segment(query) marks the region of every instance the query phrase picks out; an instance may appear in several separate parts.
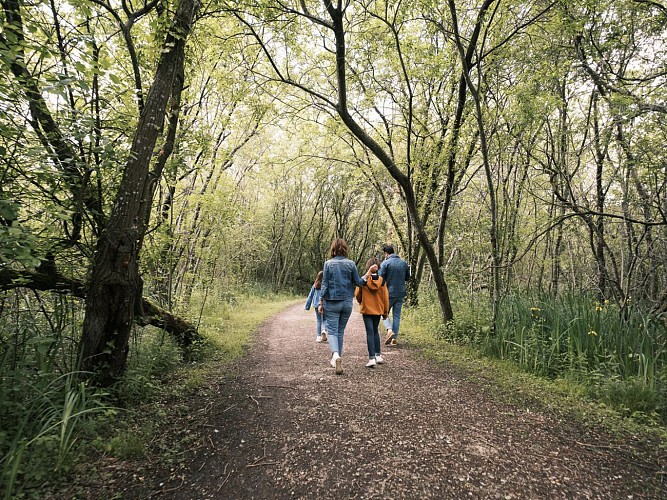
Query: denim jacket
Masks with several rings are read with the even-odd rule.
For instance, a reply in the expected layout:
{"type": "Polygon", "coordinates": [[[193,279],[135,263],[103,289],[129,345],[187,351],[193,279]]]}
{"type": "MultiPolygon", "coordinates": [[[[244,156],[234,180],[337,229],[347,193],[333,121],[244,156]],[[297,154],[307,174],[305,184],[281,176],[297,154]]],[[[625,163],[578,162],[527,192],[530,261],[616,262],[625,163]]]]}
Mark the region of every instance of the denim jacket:
{"type": "Polygon", "coordinates": [[[317,288],[313,285],[308,296],[305,306],[305,310],[310,310],[311,304],[316,310],[318,307],[320,302],[320,298],[321,290],[317,288]]]}
{"type": "Polygon", "coordinates": [[[383,277],[387,285],[390,298],[403,298],[406,294],[406,281],[410,279],[410,270],[408,264],[396,254],[391,254],[383,261],[378,274],[383,277]]]}
{"type": "Polygon", "coordinates": [[[352,299],[354,292],[356,286],[364,286],[367,282],[360,277],[356,264],[353,261],[342,256],[336,256],[325,262],[323,279],[320,292],[322,300],[331,300],[331,301],[352,299]]]}

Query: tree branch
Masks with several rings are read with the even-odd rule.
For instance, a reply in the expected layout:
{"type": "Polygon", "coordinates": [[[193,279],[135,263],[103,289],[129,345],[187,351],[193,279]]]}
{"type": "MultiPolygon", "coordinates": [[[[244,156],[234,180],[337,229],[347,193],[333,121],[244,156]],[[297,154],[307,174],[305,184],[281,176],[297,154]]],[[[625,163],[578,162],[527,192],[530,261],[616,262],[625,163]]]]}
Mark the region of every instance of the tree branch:
{"type": "Polygon", "coordinates": [[[613,85],[608,81],[589,64],[582,43],[584,37],[580,35],[574,38],[574,48],[583,69],[591,78],[602,96],[606,98],[608,93],[614,93],[631,99],[637,106],[639,110],[647,112],[654,112],[663,114],[667,114],[667,106],[659,103],[651,103],[641,102],[640,99],[627,90],[613,85]]]}
{"type": "MultiPolygon", "coordinates": [[[[20,271],[5,268],[0,270],[0,290],[6,291],[18,288],[27,288],[33,290],[47,291],[64,294],[68,294],[81,299],[86,298],[86,286],[80,281],[65,277],[52,268],[45,269],[41,267],[34,272],[20,271]]],[[[143,326],[150,325],[164,330],[171,334],[180,347],[185,348],[190,346],[201,337],[196,327],[184,319],[161,308],[146,298],[142,298],[143,316],[135,318],[137,324],[143,326]]]]}

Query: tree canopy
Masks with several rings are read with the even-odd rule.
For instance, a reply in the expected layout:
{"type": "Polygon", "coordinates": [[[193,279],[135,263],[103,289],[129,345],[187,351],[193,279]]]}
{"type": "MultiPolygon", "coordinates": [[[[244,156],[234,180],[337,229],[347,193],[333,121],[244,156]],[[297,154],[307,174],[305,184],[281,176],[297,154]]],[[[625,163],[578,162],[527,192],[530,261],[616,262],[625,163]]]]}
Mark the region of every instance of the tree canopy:
{"type": "Polygon", "coordinates": [[[161,325],[187,345],[197,337],[190,297],[202,288],[237,289],[248,285],[301,292],[309,286],[323,263],[332,237],[345,237],[357,262],[379,253],[384,242],[392,242],[413,268],[410,300],[414,305],[427,290],[435,290],[443,322],[456,316],[449,290],[487,291],[495,312],[505,295],[519,291],[545,294],[588,293],[621,306],[640,302],[659,311],[667,309],[667,162],[665,151],[667,7],[662,3],[635,0],[547,1],[286,1],[142,2],[2,0],[0,111],[0,280],[5,299],[18,288],[71,295],[82,312],[78,343],[84,370],[96,373],[105,386],[122,376],[133,323],[161,325]]]}

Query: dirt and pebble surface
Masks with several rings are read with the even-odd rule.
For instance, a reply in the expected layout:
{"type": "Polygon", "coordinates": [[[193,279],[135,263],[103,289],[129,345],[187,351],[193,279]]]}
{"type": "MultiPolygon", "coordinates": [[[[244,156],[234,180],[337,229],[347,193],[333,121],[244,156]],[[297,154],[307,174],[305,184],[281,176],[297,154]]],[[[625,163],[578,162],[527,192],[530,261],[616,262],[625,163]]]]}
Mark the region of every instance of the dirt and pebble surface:
{"type": "Polygon", "coordinates": [[[190,448],[182,451],[181,460],[167,465],[156,456],[153,465],[143,463],[115,475],[115,483],[98,490],[103,496],[127,498],[227,499],[478,498],[502,499],[587,498],[667,498],[667,487],[664,482],[667,458],[655,443],[641,442],[631,436],[615,437],[525,404],[518,406],[504,401],[488,388],[492,381],[475,381],[457,368],[424,360],[407,344],[384,349],[385,364],[373,369],[365,368],[367,353],[362,318],[355,310],[346,331],[343,358],[344,375],[337,376],[328,363],[328,345],[315,342],[315,315],[298,304],[286,310],[260,328],[253,350],[240,362],[235,376],[213,380],[192,399],[167,433],[195,435],[190,448]]]}

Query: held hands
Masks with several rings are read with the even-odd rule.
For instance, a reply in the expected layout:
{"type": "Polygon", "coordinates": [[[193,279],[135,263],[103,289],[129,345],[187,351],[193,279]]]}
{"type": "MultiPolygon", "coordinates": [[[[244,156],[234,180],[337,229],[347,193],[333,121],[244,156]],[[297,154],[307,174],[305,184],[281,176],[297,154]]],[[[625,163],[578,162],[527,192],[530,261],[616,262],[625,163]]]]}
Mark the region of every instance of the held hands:
{"type": "Polygon", "coordinates": [[[323,313],[324,309],[322,304],[321,303],[318,307],[318,311],[321,315],[323,313]]]}

